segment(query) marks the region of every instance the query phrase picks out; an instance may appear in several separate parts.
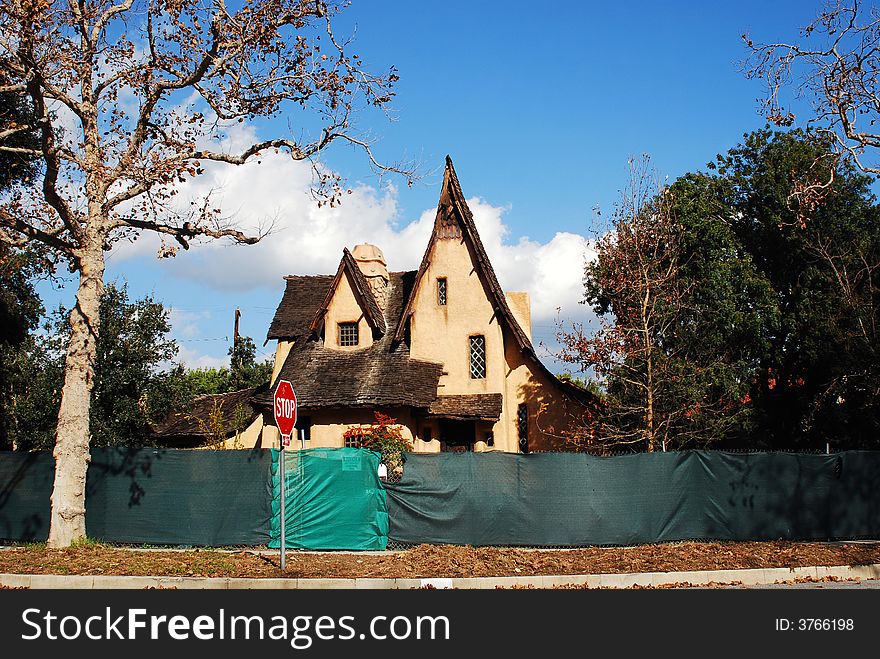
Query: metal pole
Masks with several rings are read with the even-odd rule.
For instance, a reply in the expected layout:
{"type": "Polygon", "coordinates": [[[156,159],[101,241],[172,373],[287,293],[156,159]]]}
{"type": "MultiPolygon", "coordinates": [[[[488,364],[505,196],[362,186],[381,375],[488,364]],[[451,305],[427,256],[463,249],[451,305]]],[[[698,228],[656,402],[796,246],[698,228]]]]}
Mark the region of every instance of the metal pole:
{"type": "MultiPolygon", "coordinates": [[[[301,427],[298,431],[300,438],[300,452],[298,456],[299,491],[301,494],[304,490],[304,456],[303,452],[305,448],[305,429],[301,427]]],[[[297,503],[301,515],[303,514],[303,502],[301,498],[297,503]]],[[[303,524],[301,516],[298,521],[298,529],[301,531],[303,524]]],[[[302,546],[301,542],[301,538],[297,538],[300,540],[300,546],[302,546]]]]}
{"type": "Polygon", "coordinates": [[[285,548],[286,532],[285,528],[286,506],[286,486],[285,453],[284,440],[282,436],[280,451],[279,461],[280,481],[280,568],[283,573],[286,568],[286,555],[285,548]]]}

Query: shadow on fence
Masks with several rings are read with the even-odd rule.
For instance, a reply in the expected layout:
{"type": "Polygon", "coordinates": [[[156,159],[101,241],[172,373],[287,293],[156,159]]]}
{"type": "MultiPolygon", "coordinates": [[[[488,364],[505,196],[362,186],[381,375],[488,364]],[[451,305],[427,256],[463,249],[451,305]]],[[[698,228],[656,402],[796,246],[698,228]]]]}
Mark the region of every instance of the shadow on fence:
{"type": "MultiPolygon", "coordinates": [[[[880,538],[880,451],[854,451],[828,455],[691,451],[602,457],[569,453],[507,454],[503,453],[407,454],[403,476],[380,483],[373,461],[354,460],[353,449],[310,449],[303,464],[310,478],[291,481],[288,527],[293,533],[291,547],[357,549],[424,543],[547,547],[638,544],[694,539],[732,540],[880,538]]],[[[272,451],[206,451],[162,449],[94,449],[87,479],[86,526],[89,537],[109,542],[178,545],[264,545],[277,538],[277,475],[274,489],[272,451]]],[[[33,453],[0,453],[0,540],[36,541],[47,539],[54,463],[50,452],[33,453]]]]}

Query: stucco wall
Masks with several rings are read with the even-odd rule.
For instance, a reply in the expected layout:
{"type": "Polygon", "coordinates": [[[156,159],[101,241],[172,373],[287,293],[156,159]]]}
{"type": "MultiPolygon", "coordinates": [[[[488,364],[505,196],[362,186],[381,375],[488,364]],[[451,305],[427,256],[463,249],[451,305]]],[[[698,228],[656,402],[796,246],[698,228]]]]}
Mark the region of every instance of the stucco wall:
{"type": "Polygon", "coordinates": [[[286,360],[293,345],[293,342],[289,341],[279,341],[277,343],[276,348],[272,375],[271,378],[270,383],[274,383],[280,372],[286,360]]]}
{"type": "Polygon", "coordinates": [[[469,249],[460,239],[438,239],[434,244],[429,265],[417,288],[410,328],[410,352],[413,358],[439,362],[444,365],[444,374],[440,377],[438,395],[489,393],[502,393],[504,386],[504,351],[500,326],[478,275],[475,270],[469,249]],[[484,335],[486,342],[486,377],[482,379],[470,378],[469,339],[471,335],[484,335]],[[437,278],[447,278],[447,305],[437,304],[437,278]]]}
{"type": "MultiPolygon", "coordinates": [[[[298,413],[311,419],[311,438],[306,443],[305,448],[340,448],[344,446],[343,434],[347,429],[360,425],[369,425],[375,423],[375,417],[372,409],[353,409],[303,410],[298,413]]],[[[395,419],[403,437],[409,440],[413,439],[415,422],[410,411],[403,408],[392,408],[379,411],[395,419]]],[[[270,421],[261,430],[261,447],[266,448],[279,448],[279,436],[277,428],[270,421]]],[[[293,437],[290,449],[299,450],[300,442],[297,437],[293,437]]]]}
{"type": "Polygon", "coordinates": [[[504,399],[502,421],[510,442],[518,447],[517,413],[519,404],[525,402],[528,407],[528,421],[529,449],[533,451],[564,450],[571,447],[567,442],[565,430],[584,423],[585,408],[577,401],[564,393],[554,379],[534,365],[531,360],[526,359],[514,342],[510,340],[506,353],[506,361],[509,371],[504,399]]]}
{"type": "Polygon", "coordinates": [[[372,331],[354,294],[347,272],[341,279],[336,291],[329,305],[324,318],[324,345],[328,348],[342,350],[356,350],[369,347],[373,342],[372,331]],[[359,346],[343,347],[338,345],[338,324],[348,322],[358,322],[359,346]]]}

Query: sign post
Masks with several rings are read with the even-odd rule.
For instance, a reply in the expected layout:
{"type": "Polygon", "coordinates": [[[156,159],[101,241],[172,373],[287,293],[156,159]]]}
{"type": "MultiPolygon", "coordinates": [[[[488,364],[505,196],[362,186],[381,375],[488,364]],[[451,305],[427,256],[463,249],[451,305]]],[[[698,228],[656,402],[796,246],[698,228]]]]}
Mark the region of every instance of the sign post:
{"type": "Polygon", "coordinates": [[[275,422],[281,436],[281,442],[279,458],[280,486],[280,568],[283,573],[286,568],[286,530],[285,526],[286,510],[286,475],[285,458],[286,448],[290,443],[292,433],[296,424],[297,416],[297,405],[296,396],[290,381],[282,380],[278,383],[273,397],[275,422]]]}

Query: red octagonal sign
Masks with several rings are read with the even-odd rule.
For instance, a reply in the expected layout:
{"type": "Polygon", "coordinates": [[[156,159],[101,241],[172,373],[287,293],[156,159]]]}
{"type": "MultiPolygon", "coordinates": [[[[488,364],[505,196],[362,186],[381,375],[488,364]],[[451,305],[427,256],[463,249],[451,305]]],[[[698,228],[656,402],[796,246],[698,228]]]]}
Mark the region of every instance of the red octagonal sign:
{"type": "Polygon", "coordinates": [[[274,395],[274,416],[276,423],[281,435],[289,437],[292,433],[296,423],[297,417],[297,399],[290,381],[282,380],[277,385],[274,395]]]}

